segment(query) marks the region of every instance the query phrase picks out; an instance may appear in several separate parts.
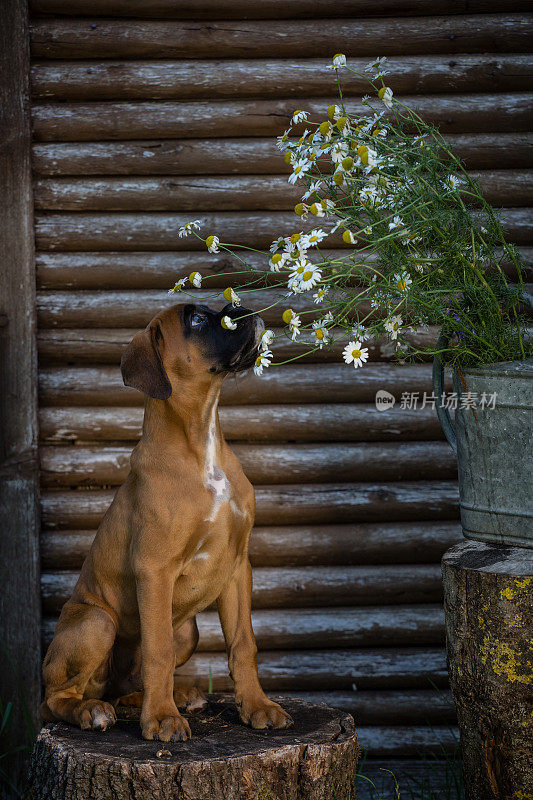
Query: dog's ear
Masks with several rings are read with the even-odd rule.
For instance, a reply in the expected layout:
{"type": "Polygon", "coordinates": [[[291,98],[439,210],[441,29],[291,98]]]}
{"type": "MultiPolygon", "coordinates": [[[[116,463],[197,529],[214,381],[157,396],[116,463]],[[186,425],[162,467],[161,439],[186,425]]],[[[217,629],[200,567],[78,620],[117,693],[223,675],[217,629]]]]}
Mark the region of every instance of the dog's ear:
{"type": "Polygon", "coordinates": [[[173,391],[164,367],[159,349],[158,343],[162,336],[160,322],[156,319],[147,328],[136,335],[124,351],[121,360],[121,370],[124,384],[139,390],[154,399],[167,400],[173,391]]]}

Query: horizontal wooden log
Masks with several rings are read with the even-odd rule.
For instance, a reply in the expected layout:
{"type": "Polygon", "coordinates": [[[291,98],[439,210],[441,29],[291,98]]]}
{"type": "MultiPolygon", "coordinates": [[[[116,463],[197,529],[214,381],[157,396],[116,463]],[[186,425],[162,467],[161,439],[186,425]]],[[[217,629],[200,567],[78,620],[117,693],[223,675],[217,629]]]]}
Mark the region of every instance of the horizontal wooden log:
{"type": "MultiPolygon", "coordinates": [[[[256,487],[256,525],[291,525],[378,522],[382,521],[453,520],[458,519],[458,494],[456,481],[414,482],[371,484],[367,483],[256,487]]],[[[114,496],[114,491],[104,490],[78,491],[45,492],[42,497],[42,517],[44,528],[87,529],[97,527],[114,496]]]]}
{"type": "MultiPolygon", "coordinates": [[[[237,260],[222,251],[207,258],[204,252],[90,252],[58,253],[41,252],[36,254],[37,277],[39,288],[48,289],[167,289],[179,278],[189,275],[192,270],[199,270],[206,278],[207,285],[222,288],[229,285],[238,285],[240,275],[236,274],[242,267],[237,260]]],[[[533,248],[525,246],[520,249],[529,278],[533,280],[533,248]]],[[[246,259],[254,266],[264,263],[264,257],[251,253],[246,259]]],[[[325,254],[332,258],[340,258],[347,251],[324,249],[325,254]]],[[[512,275],[511,263],[504,264],[507,274],[512,275]]]]}
{"type": "Polygon", "coordinates": [[[91,17],[80,19],[35,19],[30,28],[31,53],[34,58],[49,59],[154,59],[264,58],[327,58],[336,52],[354,53],[353,42],[357,41],[357,57],[372,56],[381,48],[386,56],[427,53],[438,54],[499,52],[527,52],[530,30],[528,16],[521,14],[488,14],[375,19],[339,18],[314,20],[224,21],[133,21],[101,19],[91,17]]]}
{"type": "MultiPolygon", "coordinates": [[[[253,608],[292,608],[299,607],[357,605],[393,605],[411,603],[438,603],[442,596],[440,565],[399,565],[320,567],[294,567],[258,568],[254,571],[252,601],[253,608]]],[[[78,578],[78,572],[61,571],[54,573],[41,573],[41,592],[43,611],[48,614],[57,614],[70,596],[78,578]]],[[[442,621],[439,625],[439,640],[442,633],[442,621]]],[[[221,648],[223,639],[217,639],[221,648]]],[[[212,635],[209,643],[213,644],[212,635]]]]}
{"type": "MultiPolygon", "coordinates": [[[[429,645],[444,642],[444,615],[440,605],[422,604],[354,608],[348,607],[324,608],[287,608],[282,611],[261,609],[253,611],[252,620],[258,645],[262,650],[341,647],[410,645],[421,644],[429,645]]],[[[206,611],[196,615],[200,634],[198,652],[213,651],[225,651],[225,644],[217,611],[206,611]]],[[[51,639],[56,622],[56,618],[46,617],[43,623],[43,641],[48,643],[51,639]]],[[[46,604],[50,605],[52,598],[47,584],[48,574],[44,573],[46,604]]]]}
{"type": "MultiPolygon", "coordinates": [[[[233,451],[239,460],[248,479],[255,484],[332,483],[363,481],[438,480],[453,479],[456,475],[456,457],[447,442],[422,442],[361,443],[267,444],[263,443],[247,444],[237,443],[233,445],[233,451]]],[[[41,485],[47,488],[58,488],[70,486],[115,486],[123,483],[130,471],[131,446],[97,446],[72,447],[44,446],[40,448],[41,485]]]]}
{"type": "MultiPolygon", "coordinates": [[[[399,401],[403,392],[418,392],[422,401],[424,392],[432,393],[431,364],[400,365],[392,364],[366,364],[363,370],[348,370],[344,364],[317,364],[312,368],[302,364],[267,370],[260,378],[250,372],[225,381],[222,388],[221,401],[223,405],[258,405],[276,403],[320,403],[324,402],[347,403],[374,403],[377,390],[384,389],[392,394],[399,401]]],[[[40,405],[108,406],[144,406],[144,395],[134,389],[124,386],[120,370],[115,367],[63,367],[43,368],[40,372],[40,405]]]]}
{"type": "MultiPolygon", "coordinates": [[[[218,60],[197,61],[194,65],[194,81],[191,80],[191,66],[189,61],[69,61],[33,63],[31,76],[34,100],[58,100],[81,101],[144,99],[151,100],[195,100],[237,97],[248,98],[328,96],[334,92],[334,77],[329,59],[308,59],[300,61],[251,59],[246,61],[218,60]]],[[[389,70],[394,79],[394,89],[397,94],[459,92],[484,92],[529,91],[533,88],[529,57],[524,54],[489,54],[453,55],[393,56],[389,62],[389,70]]],[[[343,90],[346,96],[366,93],[368,86],[367,81],[350,72],[343,73],[343,90]]],[[[367,57],[360,59],[350,59],[351,68],[363,73],[367,57]]]]}
{"type": "MultiPolygon", "coordinates": [[[[456,14],[497,12],[501,11],[501,4],[491,0],[432,0],[431,5],[425,0],[383,0],[377,5],[371,0],[338,0],[333,5],[327,0],[263,0],[259,3],[251,3],[247,0],[138,0],[133,4],[128,0],[73,0],[31,0],[30,7],[33,14],[61,14],[81,16],[92,14],[114,17],[163,18],[170,19],[251,19],[314,18],[358,15],[365,16],[456,14]]],[[[504,7],[510,12],[531,10],[527,0],[513,0],[504,7]]]]}
{"type": "MultiPolygon", "coordinates": [[[[145,139],[149,138],[172,139],[232,137],[238,132],[242,136],[277,136],[282,134],[294,110],[294,100],[290,99],[174,103],[170,102],[142,103],[127,102],[57,103],[34,104],[32,108],[33,136],[36,141],[88,141],[145,139]]],[[[411,106],[425,120],[440,127],[443,133],[514,132],[532,129],[533,96],[526,92],[515,92],[511,94],[477,94],[474,108],[471,95],[398,96],[398,100],[411,106]]],[[[326,108],[337,99],[333,96],[326,98],[303,98],[298,103],[316,119],[320,118],[326,108]]],[[[348,114],[357,117],[369,111],[357,98],[346,98],[345,104],[348,114]]]]}
{"type": "Polygon", "coordinates": [[[423,727],[405,726],[397,726],[391,727],[379,726],[357,727],[359,745],[372,757],[390,758],[421,757],[434,757],[441,758],[446,754],[451,755],[457,752],[459,745],[459,730],[448,725],[444,726],[431,725],[423,727]]]}
{"type": "MultiPolygon", "coordinates": [[[[450,691],[425,690],[409,690],[382,692],[371,691],[355,692],[307,692],[291,691],[283,693],[287,696],[314,703],[324,702],[333,707],[347,711],[354,716],[357,730],[364,726],[374,726],[387,725],[398,726],[408,724],[432,725],[456,724],[456,716],[450,691]]],[[[367,774],[367,762],[362,771],[367,774]]]]}
{"type": "MultiPolygon", "coordinates": [[[[252,530],[249,553],[252,567],[281,566],[325,566],[387,563],[431,563],[439,560],[447,548],[458,542],[461,537],[461,529],[456,522],[435,521],[431,522],[343,525],[257,527],[252,530]]],[[[91,545],[95,534],[94,530],[53,530],[43,531],[41,539],[41,560],[43,569],[52,571],[80,569],[91,545]]]]}
{"type": "MultiPolygon", "coordinates": [[[[207,141],[203,139],[164,139],[118,142],[41,143],[33,145],[32,156],[33,168],[38,175],[49,176],[131,175],[136,176],[165,175],[167,182],[172,183],[168,176],[179,175],[210,176],[289,174],[290,170],[284,163],[275,139],[253,138],[221,138],[207,141]]],[[[504,164],[506,169],[524,169],[532,166],[531,146],[532,134],[518,131],[495,135],[486,133],[468,134],[446,134],[445,139],[448,146],[472,170],[499,170],[504,164]]],[[[194,243],[191,236],[171,246],[187,249],[194,243]]]]}
{"type": "MultiPolygon", "coordinates": [[[[220,211],[291,210],[300,200],[302,192],[300,187],[289,184],[284,176],[272,175],[268,176],[225,177],[221,178],[201,177],[105,178],[62,178],[37,180],[34,186],[35,207],[40,210],[57,211],[142,211],[148,208],[153,211],[204,211],[208,209],[220,211]]],[[[471,177],[477,180],[486,200],[494,206],[533,206],[533,170],[499,170],[472,173],[471,177]]]]}
{"type": "MultiPolygon", "coordinates": [[[[310,404],[306,405],[224,406],[219,410],[223,432],[229,441],[255,441],[264,442],[287,441],[295,442],[318,441],[330,442],[408,440],[427,440],[442,439],[443,435],[435,410],[429,406],[412,409],[397,406],[384,410],[377,410],[375,405],[334,403],[325,405],[310,404]]],[[[141,408],[54,407],[40,409],[39,420],[41,441],[47,443],[79,443],[93,441],[137,441],[141,435],[143,412],[141,408]]]]}
{"type": "MultiPolygon", "coordinates": [[[[85,327],[99,328],[102,324],[107,327],[111,318],[118,327],[145,327],[156,314],[181,302],[204,302],[214,307],[226,305],[220,289],[193,290],[189,293],[171,294],[157,290],[136,291],[58,292],[40,292],[37,301],[38,322],[41,327],[76,327],[81,324],[85,327]]],[[[246,306],[258,311],[268,326],[282,325],[282,312],[289,306],[289,302],[284,296],[283,289],[279,288],[250,293],[246,297],[246,306]]],[[[311,296],[296,295],[290,298],[290,306],[298,313],[307,311],[306,322],[324,314],[322,308],[314,304],[311,296]]],[[[306,336],[301,335],[296,347],[300,353],[309,350],[309,331],[306,336]]]]}
{"type": "MultiPolygon", "coordinates": [[[[131,214],[117,212],[112,214],[79,212],[70,214],[62,213],[36,216],[35,223],[36,242],[40,249],[55,251],[96,250],[134,250],[205,249],[205,244],[198,239],[178,238],[179,228],[190,220],[190,216],[158,212],[131,214]]],[[[258,212],[243,213],[222,212],[201,216],[203,231],[214,232],[224,241],[256,248],[268,248],[273,240],[279,236],[291,235],[296,229],[305,230],[312,227],[312,221],[295,223],[295,215],[276,211],[265,214],[258,212]]],[[[531,244],[533,237],[531,226],[531,214],[528,208],[511,208],[500,211],[500,217],[508,240],[518,244],[531,244]]],[[[342,241],[336,233],[331,240],[332,245],[342,241]]]]}
{"type": "MultiPolygon", "coordinates": [[[[39,358],[41,364],[119,364],[122,352],[137,332],[137,328],[93,329],[50,328],[38,331],[39,358]]],[[[339,361],[344,347],[350,338],[349,334],[339,329],[334,328],[332,334],[336,341],[331,347],[309,352],[298,343],[285,336],[282,330],[276,330],[276,357],[280,362],[298,355],[302,361],[316,363],[339,361]]],[[[377,339],[366,342],[370,361],[389,361],[394,358],[388,337],[382,336],[377,339]]],[[[406,339],[414,346],[431,346],[436,343],[438,331],[433,325],[429,330],[406,334],[406,339]]]]}

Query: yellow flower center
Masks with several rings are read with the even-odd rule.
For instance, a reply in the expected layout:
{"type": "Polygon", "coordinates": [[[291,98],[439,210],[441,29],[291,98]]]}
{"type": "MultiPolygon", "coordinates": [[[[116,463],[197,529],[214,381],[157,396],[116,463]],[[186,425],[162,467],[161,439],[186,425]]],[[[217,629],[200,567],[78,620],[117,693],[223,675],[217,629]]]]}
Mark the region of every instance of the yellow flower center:
{"type": "Polygon", "coordinates": [[[282,258],[282,254],[277,253],[272,256],[272,263],[277,264],[281,262],[282,258]]]}
{"type": "Polygon", "coordinates": [[[359,359],[361,356],[361,351],[357,349],[355,349],[352,351],[352,355],[354,359],[354,360],[359,359]]]}
{"type": "Polygon", "coordinates": [[[301,275],[305,270],[305,267],[301,265],[297,268],[296,272],[301,275]]]}
{"type": "Polygon", "coordinates": [[[291,321],[293,316],[293,312],[292,309],[287,309],[283,312],[282,317],[283,321],[287,324],[291,321]]]}
{"type": "Polygon", "coordinates": [[[319,340],[322,340],[324,337],[324,333],[322,329],[321,328],[317,328],[314,332],[315,333],[315,337],[319,340]]]}
{"type": "Polygon", "coordinates": [[[258,356],[256,359],[256,362],[255,362],[257,366],[260,366],[262,362],[262,356],[258,356]]]}
{"type": "Polygon", "coordinates": [[[310,270],[303,272],[302,278],[304,281],[308,281],[312,276],[313,275],[312,271],[308,271],[310,270]]]}
{"type": "Polygon", "coordinates": [[[298,242],[300,240],[301,236],[299,233],[294,233],[296,234],[291,235],[290,240],[293,244],[298,242]]]}
{"type": "Polygon", "coordinates": [[[401,291],[405,291],[407,287],[406,284],[405,280],[402,279],[397,282],[397,288],[401,291]]]}
{"type": "Polygon", "coordinates": [[[400,326],[398,322],[397,321],[393,323],[393,329],[394,331],[398,330],[400,326]]]}

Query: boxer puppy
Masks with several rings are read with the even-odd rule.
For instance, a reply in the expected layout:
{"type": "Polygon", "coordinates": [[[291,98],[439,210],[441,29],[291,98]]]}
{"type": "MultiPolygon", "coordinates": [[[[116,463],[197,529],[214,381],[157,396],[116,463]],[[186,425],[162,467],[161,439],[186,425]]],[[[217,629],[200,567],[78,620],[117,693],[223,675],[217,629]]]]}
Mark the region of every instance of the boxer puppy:
{"type": "Polygon", "coordinates": [[[102,520],[71,597],[64,606],[44,662],[45,699],[40,708],[44,721],[62,720],[87,729],[105,731],[117,721],[113,704],[102,699],[128,693],[119,702],[141,707],[140,722],[144,739],[183,740],[191,736],[188,721],[178,712],[178,705],[192,711],[207,704],[200,690],[174,684],[174,669],[189,660],[199,640],[195,615],[216,601],[225,640],[240,719],[255,728],[283,728],[293,723],[288,713],[265,695],[258,680],[255,641],[251,621],[252,574],[248,556],[248,543],[254,516],[254,491],[221,433],[217,407],[223,378],[253,366],[264,323],[249,310],[227,307],[218,313],[202,305],[180,304],[160,313],[126,348],[121,364],[124,382],[147,395],[142,436],[131,457],[131,470],[102,520]],[[235,331],[221,328],[222,315],[238,321],[235,331]]]}

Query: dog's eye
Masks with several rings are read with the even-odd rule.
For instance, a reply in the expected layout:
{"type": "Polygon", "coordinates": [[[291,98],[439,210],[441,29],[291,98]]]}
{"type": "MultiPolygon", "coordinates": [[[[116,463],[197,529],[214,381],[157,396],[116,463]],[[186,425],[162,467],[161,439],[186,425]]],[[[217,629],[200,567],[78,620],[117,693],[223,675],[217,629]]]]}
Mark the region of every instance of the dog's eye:
{"type": "Polygon", "coordinates": [[[205,317],[203,314],[197,313],[193,313],[190,319],[190,323],[191,327],[197,327],[201,325],[205,322],[205,317]]]}

